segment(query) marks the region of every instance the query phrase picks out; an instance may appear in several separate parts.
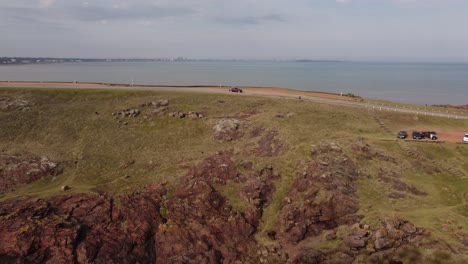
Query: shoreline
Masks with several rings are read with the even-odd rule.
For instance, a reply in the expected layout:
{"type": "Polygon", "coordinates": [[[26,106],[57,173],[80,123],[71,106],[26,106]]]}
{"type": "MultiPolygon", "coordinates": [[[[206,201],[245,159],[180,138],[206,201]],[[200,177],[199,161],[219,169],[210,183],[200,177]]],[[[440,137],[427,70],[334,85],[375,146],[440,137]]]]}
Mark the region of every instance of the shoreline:
{"type": "MultiPolygon", "coordinates": [[[[134,88],[174,89],[180,90],[183,89],[193,89],[218,91],[221,89],[228,89],[232,86],[197,85],[156,85],[136,84],[132,85],[127,83],[117,83],[85,82],[56,82],[26,81],[0,81],[0,87],[25,88],[102,88],[120,88],[125,87],[129,89],[134,88]]],[[[307,96],[339,100],[348,101],[354,101],[353,98],[335,93],[314,91],[303,91],[286,88],[276,87],[266,87],[244,86],[237,86],[248,92],[255,94],[286,95],[303,96],[307,96]]]]}

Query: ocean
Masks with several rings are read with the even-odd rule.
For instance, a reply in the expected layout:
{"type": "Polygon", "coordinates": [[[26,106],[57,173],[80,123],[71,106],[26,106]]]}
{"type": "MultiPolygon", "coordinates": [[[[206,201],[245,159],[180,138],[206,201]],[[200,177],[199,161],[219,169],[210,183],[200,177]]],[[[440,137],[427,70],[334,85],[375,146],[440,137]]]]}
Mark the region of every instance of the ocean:
{"type": "Polygon", "coordinates": [[[371,99],[379,99],[403,103],[422,104],[437,104],[468,105],[468,64],[418,63],[335,62],[271,62],[249,61],[197,61],[195,62],[86,62],[16,65],[0,66],[0,81],[47,81],[125,83],[163,85],[216,85],[278,87],[309,91],[318,91],[338,93],[349,93],[371,99]]]}

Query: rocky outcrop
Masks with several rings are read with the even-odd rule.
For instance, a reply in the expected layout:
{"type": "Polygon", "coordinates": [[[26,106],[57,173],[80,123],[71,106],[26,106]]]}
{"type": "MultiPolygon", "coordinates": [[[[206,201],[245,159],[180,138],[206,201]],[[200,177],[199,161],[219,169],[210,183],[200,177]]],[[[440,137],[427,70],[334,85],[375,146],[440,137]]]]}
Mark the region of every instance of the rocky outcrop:
{"type": "Polygon", "coordinates": [[[255,150],[257,156],[264,157],[269,157],[278,156],[282,154],[286,151],[286,148],[285,143],[278,139],[278,132],[275,130],[270,130],[258,141],[258,146],[255,150]]]}
{"type": "Polygon", "coordinates": [[[169,116],[172,117],[185,118],[187,117],[193,119],[200,119],[204,117],[205,116],[201,113],[192,111],[190,111],[187,113],[179,112],[175,112],[169,113],[169,116]]]}
{"type": "Polygon", "coordinates": [[[106,194],[73,194],[55,197],[45,200],[34,198],[24,198],[0,203],[0,263],[22,263],[26,262],[43,263],[203,263],[230,263],[243,259],[256,244],[253,235],[260,216],[233,210],[224,196],[214,188],[214,184],[220,184],[224,181],[234,179],[238,174],[229,153],[222,153],[209,158],[192,168],[169,198],[165,187],[157,184],[151,185],[144,191],[115,198],[119,203],[114,203],[114,198],[106,194]]]}
{"type": "Polygon", "coordinates": [[[307,237],[316,236],[321,234],[323,230],[332,229],[340,225],[356,223],[359,219],[359,216],[355,215],[359,207],[355,184],[358,174],[355,164],[346,156],[338,145],[320,146],[323,152],[307,163],[304,172],[298,175],[284,201],[279,218],[279,228],[277,237],[285,244],[297,243],[307,237]],[[333,151],[333,155],[326,154],[328,150],[333,151]]]}
{"type": "Polygon", "coordinates": [[[141,113],[140,110],[136,109],[123,109],[112,113],[113,116],[122,117],[122,118],[129,117],[136,117],[141,113]]]}
{"type": "MultiPolygon", "coordinates": [[[[296,176],[282,202],[277,224],[266,230],[258,230],[265,210],[276,199],[275,184],[283,176],[275,170],[274,164],[258,167],[251,161],[237,161],[233,151],[218,152],[190,168],[177,185],[167,190],[165,185],[155,183],[138,192],[114,197],[108,194],[69,194],[45,199],[33,198],[20,198],[0,203],[0,263],[350,263],[363,260],[373,262],[403,261],[413,248],[427,245],[425,240],[429,232],[396,215],[383,219],[378,227],[371,227],[361,222],[361,217],[357,213],[359,206],[355,183],[360,174],[356,166],[338,143],[323,143],[311,147],[311,158],[298,163],[296,176]],[[222,188],[236,186],[235,198],[241,198],[242,207],[232,206],[222,188]],[[316,247],[324,240],[339,246],[328,251],[316,247]],[[257,243],[257,238],[275,240],[268,246],[257,243]]],[[[454,233],[461,243],[466,243],[466,234],[457,229],[454,233]]]]}
{"type": "Polygon", "coordinates": [[[57,162],[49,160],[47,157],[30,157],[14,155],[0,154],[0,162],[3,166],[0,167],[0,193],[13,190],[16,185],[31,183],[43,177],[61,174],[62,170],[57,162]]]}
{"type": "Polygon", "coordinates": [[[255,245],[252,235],[255,229],[249,224],[241,213],[233,210],[224,197],[207,182],[199,179],[189,181],[186,187],[178,189],[168,204],[166,216],[167,222],[161,226],[156,235],[156,254],[164,260],[162,263],[185,260],[184,262],[189,260],[193,263],[217,263],[224,262],[229,263],[237,260],[239,255],[246,254],[251,246],[255,245]]]}
{"type": "Polygon", "coordinates": [[[225,184],[226,181],[235,179],[238,175],[238,172],[234,163],[231,158],[233,154],[230,152],[220,152],[217,154],[207,158],[201,162],[196,166],[191,167],[186,177],[188,180],[193,179],[203,180],[210,183],[217,184],[225,184]]]}
{"type": "Polygon", "coordinates": [[[394,216],[385,218],[382,222],[380,227],[375,231],[372,237],[373,241],[373,246],[376,251],[383,251],[389,249],[393,250],[398,247],[406,245],[410,245],[419,246],[422,237],[431,234],[423,228],[418,228],[408,221],[402,217],[396,215],[394,216]]]}
{"type": "Polygon", "coordinates": [[[153,114],[161,116],[165,114],[168,111],[169,107],[169,100],[165,99],[161,99],[163,100],[149,102],[141,104],[140,106],[143,107],[151,107],[153,108],[152,113],[153,114]]]}
{"type": "Polygon", "coordinates": [[[215,139],[221,141],[230,141],[235,140],[240,138],[244,135],[243,133],[239,131],[241,124],[240,120],[236,119],[223,119],[217,123],[213,128],[213,132],[214,136],[215,139]]]}
{"type": "Polygon", "coordinates": [[[133,263],[137,261],[144,263],[153,263],[156,258],[155,254],[153,234],[157,228],[163,221],[159,213],[161,195],[166,191],[159,187],[149,192],[127,195],[120,198],[120,209],[116,208],[112,198],[107,195],[101,195],[79,194],[60,196],[45,200],[34,198],[14,200],[2,203],[0,211],[0,263],[6,263],[105,263],[133,263]]]}
{"type": "Polygon", "coordinates": [[[7,111],[15,110],[20,111],[26,111],[31,110],[31,105],[28,101],[15,99],[7,96],[0,96],[0,110],[7,111]]]}

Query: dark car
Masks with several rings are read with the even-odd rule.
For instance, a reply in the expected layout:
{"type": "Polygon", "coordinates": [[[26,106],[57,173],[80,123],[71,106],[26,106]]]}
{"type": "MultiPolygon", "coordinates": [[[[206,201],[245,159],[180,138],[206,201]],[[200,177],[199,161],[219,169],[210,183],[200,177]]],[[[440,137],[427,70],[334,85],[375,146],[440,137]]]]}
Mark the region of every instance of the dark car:
{"type": "Polygon", "coordinates": [[[231,92],[234,92],[243,93],[243,90],[240,88],[236,87],[232,87],[228,90],[231,92]]]}
{"type": "Polygon", "coordinates": [[[424,131],[420,133],[424,136],[423,137],[433,140],[437,140],[438,138],[437,133],[433,131],[424,131]]]}
{"type": "Polygon", "coordinates": [[[420,139],[424,138],[424,136],[421,132],[417,131],[413,131],[412,134],[412,138],[415,139],[420,139]]]}
{"type": "Polygon", "coordinates": [[[407,138],[408,135],[406,131],[399,131],[397,135],[398,138],[403,139],[407,138]]]}

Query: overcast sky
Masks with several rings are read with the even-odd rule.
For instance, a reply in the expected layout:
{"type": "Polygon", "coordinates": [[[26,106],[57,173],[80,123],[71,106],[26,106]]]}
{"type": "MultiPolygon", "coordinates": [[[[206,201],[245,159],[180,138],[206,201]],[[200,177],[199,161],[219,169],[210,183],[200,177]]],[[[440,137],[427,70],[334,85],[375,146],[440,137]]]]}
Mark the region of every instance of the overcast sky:
{"type": "Polygon", "coordinates": [[[378,60],[451,61],[468,61],[468,0],[86,0],[0,0],[0,56],[107,57],[169,57],[266,59],[323,59],[378,60]]]}

